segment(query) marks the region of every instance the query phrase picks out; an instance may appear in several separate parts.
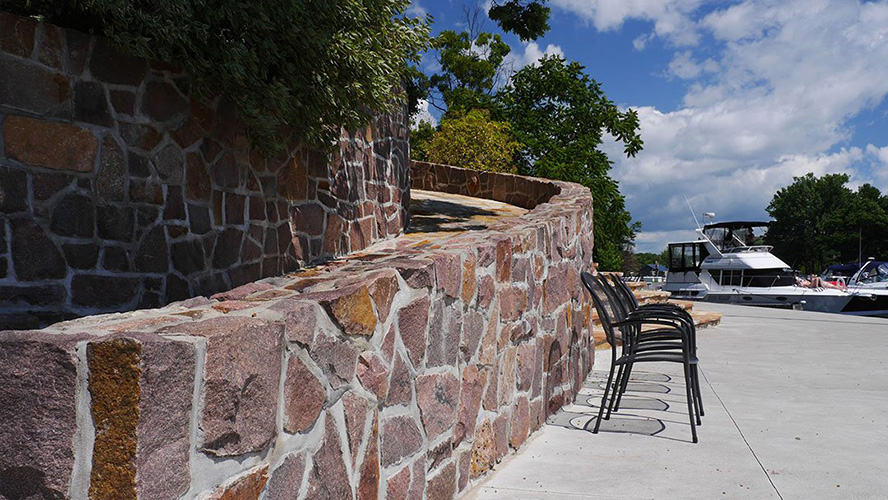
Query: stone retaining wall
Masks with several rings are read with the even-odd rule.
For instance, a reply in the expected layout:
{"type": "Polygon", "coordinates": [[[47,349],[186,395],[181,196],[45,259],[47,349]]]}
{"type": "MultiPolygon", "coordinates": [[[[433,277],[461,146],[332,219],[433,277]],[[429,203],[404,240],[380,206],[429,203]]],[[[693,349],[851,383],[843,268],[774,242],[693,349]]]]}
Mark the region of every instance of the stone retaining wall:
{"type": "MultiPolygon", "coordinates": [[[[521,217],[502,219],[487,230],[461,233],[434,244],[403,237],[381,243],[346,259],[281,277],[261,280],[209,298],[195,298],[159,309],[81,318],[38,331],[0,331],[0,498],[137,498],[157,500],[181,498],[245,499],[320,498],[448,499],[457,495],[523,443],[551,412],[573,399],[595,357],[590,339],[590,305],[579,281],[579,271],[591,266],[592,199],[582,186],[486,173],[494,185],[518,181],[555,194],[521,217]]],[[[461,169],[434,166],[454,179],[473,174],[461,169]]],[[[422,181],[427,190],[440,185],[422,181]]]]}
{"type": "Polygon", "coordinates": [[[119,55],[101,38],[0,12],[0,328],[28,328],[86,314],[159,306],[193,296],[210,294],[363,248],[379,240],[401,233],[406,223],[406,192],[408,188],[407,112],[380,118],[365,130],[343,135],[337,155],[326,155],[295,147],[269,160],[253,150],[231,102],[221,99],[196,99],[187,75],[172,65],[119,55]]]}

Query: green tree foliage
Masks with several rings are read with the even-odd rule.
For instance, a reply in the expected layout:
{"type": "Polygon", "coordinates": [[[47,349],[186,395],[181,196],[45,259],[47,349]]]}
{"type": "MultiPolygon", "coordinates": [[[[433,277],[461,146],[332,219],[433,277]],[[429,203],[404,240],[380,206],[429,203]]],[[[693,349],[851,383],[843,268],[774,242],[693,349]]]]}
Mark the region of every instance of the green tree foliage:
{"type": "Polygon", "coordinates": [[[411,128],[409,140],[411,149],[411,158],[420,161],[430,161],[428,152],[430,147],[432,138],[436,131],[434,126],[430,123],[426,121],[420,121],[415,128],[411,128]]]}
{"type": "Polygon", "coordinates": [[[631,259],[624,256],[624,272],[630,272],[637,273],[641,272],[642,268],[651,264],[657,264],[668,267],[669,261],[668,249],[664,249],[663,252],[659,253],[643,252],[633,253],[631,259]],[[633,261],[631,266],[625,265],[631,261],[633,261]]]}
{"type": "Polygon", "coordinates": [[[0,0],[0,8],[22,14],[41,16],[53,23],[106,35],[119,50],[132,55],[179,64],[193,77],[198,91],[225,94],[235,102],[253,141],[268,154],[296,139],[317,147],[330,146],[339,136],[339,127],[356,128],[365,125],[374,112],[389,110],[402,95],[399,88],[408,60],[427,47],[428,22],[402,15],[410,0],[269,0],[250,2],[199,0],[90,0],[0,0]]]}
{"type": "Polygon", "coordinates": [[[457,166],[474,170],[506,172],[514,173],[516,169],[513,157],[519,146],[512,135],[509,123],[491,121],[488,111],[476,109],[462,115],[449,117],[442,121],[440,129],[432,138],[427,152],[429,161],[457,166]]]}
{"type": "Polygon", "coordinates": [[[774,253],[790,264],[806,272],[819,272],[830,264],[841,262],[856,262],[860,252],[864,259],[870,256],[883,258],[888,256],[888,197],[881,194],[878,189],[868,184],[861,185],[856,192],[845,186],[849,181],[847,174],[828,174],[818,178],[810,173],[803,176],[794,178],[794,182],[776,193],[767,209],[770,216],[774,219],[766,236],[766,243],[774,246],[774,253]]]}
{"type": "Polygon", "coordinates": [[[468,32],[457,33],[447,30],[439,34],[433,41],[433,47],[438,51],[441,70],[428,78],[428,84],[432,93],[430,102],[441,110],[449,112],[466,112],[472,109],[492,109],[494,105],[494,92],[503,62],[511,48],[497,35],[482,32],[474,36],[468,32]]]}
{"type": "Polygon", "coordinates": [[[524,174],[579,183],[590,188],[594,199],[595,217],[594,221],[597,258],[602,270],[620,270],[623,250],[633,239],[640,225],[632,222],[617,182],[608,175],[612,163],[600,148],[605,131],[624,144],[624,153],[631,158],[642,148],[637,114],[632,110],[622,111],[605,96],[598,83],[588,77],[579,63],[566,61],[558,56],[548,56],[539,61],[538,65],[527,66],[516,73],[509,84],[499,95],[502,116],[511,124],[516,137],[522,146],[516,157],[520,172],[524,174]]]}
{"type": "Polygon", "coordinates": [[[535,0],[528,2],[523,2],[519,0],[510,0],[503,2],[494,1],[488,12],[489,17],[496,22],[505,31],[514,33],[523,41],[535,40],[550,30],[548,23],[550,9],[542,4],[546,1],[539,1],[535,0]]]}

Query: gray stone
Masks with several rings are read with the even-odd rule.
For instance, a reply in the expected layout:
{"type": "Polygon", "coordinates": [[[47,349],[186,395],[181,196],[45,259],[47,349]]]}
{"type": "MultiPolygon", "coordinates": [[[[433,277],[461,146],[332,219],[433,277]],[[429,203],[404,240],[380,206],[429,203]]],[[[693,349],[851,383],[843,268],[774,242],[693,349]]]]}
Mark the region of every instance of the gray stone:
{"type": "Polygon", "coordinates": [[[101,159],[98,174],[96,180],[96,189],[99,199],[103,201],[121,201],[125,200],[127,193],[127,169],[123,153],[121,147],[111,136],[107,136],[103,142],[101,159]]]}
{"type": "Polygon", "coordinates": [[[134,261],[135,269],[141,272],[166,272],[169,268],[169,261],[168,246],[164,229],[162,226],[154,226],[143,238],[135,255],[134,261]]]}
{"type": "Polygon", "coordinates": [[[0,167],[0,212],[5,213],[13,213],[25,211],[28,207],[28,194],[27,177],[25,172],[21,170],[4,167],[0,167]]]}
{"type": "Polygon", "coordinates": [[[67,273],[67,268],[64,258],[59,250],[40,225],[30,220],[16,219],[10,221],[12,232],[12,259],[17,278],[21,281],[35,281],[45,279],[64,278],[67,273]]]}
{"type": "Polygon", "coordinates": [[[68,236],[92,239],[95,234],[95,207],[92,201],[87,197],[78,193],[72,193],[67,195],[59,201],[52,213],[50,228],[53,233],[62,236],[68,236]]]}
{"type": "Polygon", "coordinates": [[[132,241],[134,234],[134,212],[132,208],[126,207],[120,207],[112,205],[97,206],[97,224],[98,234],[100,238],[126,242],[132,241]]]}
{"type": "Polygon", "coordinates": [[[129,277],[83,274],[73,276],[71,284],[72,302],[78,305],[102,308],[116,308],[130,303],[136,298],[139,288],[140,278],[129,277]]]}
{"type": "Polygon", "coordinates": [[[74,118],[75,120],[105,127],[110,127],[113,123],[104,87],[101,83],[86,81],[77,81],[74,86],[74,118]]]}
{"type": "Polygon", "coordinates": [[[178,184],[182,183],[184,175],[184,157],[182,152],[177,145],[171,143],[162,148],[152,159],[155,169],[162,180],[166,182],[178,184]]]}
{"type": "Polygon", "coordinates": [[[5,75],[0,81],[0,104],[8,107],[41,115],[51,111],[70,96],[71,90],[69,80],[64,76],[27,61],[5,57],[0,59],[0,74],[5,75]]]}
{"type": "Polygon", "coordinates": [[[189,110],[188,102],[179,92],[176,87],[165,82],[151,82],[146,85],[145,93],[142,99],[141,111],[151,119],[156,122],[165,122],[184,117],[189,110]]]}

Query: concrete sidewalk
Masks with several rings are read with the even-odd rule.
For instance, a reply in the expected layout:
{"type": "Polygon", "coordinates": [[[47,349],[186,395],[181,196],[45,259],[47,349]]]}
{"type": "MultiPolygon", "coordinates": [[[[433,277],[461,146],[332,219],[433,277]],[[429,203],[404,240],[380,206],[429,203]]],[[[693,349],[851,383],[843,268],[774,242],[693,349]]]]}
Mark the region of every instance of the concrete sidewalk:
{"type": "Polygon", "coordinates": [[[467,494],[470,499],[713,499],[718,498],[781,499],[888,499],[888,320],[884,319],[699,303],[697,309],[724,313],[721,326],[697,333],[705,414],[697,445],[691,443],[681,365],[662,363],[638,365],[621,411],[602,423],[601,433],[591,434],[610,360],[609,350],[597,353],[595,370],[575,404],[549,419],[548,424],[517,454],[500,464],[489,478],[467,494]]]}

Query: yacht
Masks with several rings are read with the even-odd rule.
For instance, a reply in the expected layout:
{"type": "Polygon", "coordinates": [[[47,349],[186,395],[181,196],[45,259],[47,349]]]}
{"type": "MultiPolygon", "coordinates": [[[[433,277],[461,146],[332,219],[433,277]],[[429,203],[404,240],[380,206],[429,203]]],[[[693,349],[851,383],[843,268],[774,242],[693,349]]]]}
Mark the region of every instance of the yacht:
{"type": "Polygon", "coordinates": [[[771,253],[773,247],[761,244],[769,223],[762,221],[734,221],[708,224],[697,230],[698,240],[668,243],[669,265],[664,289],[677,298],[750,305],[792,308],[811,311],[867,315],[888,315],[888,287],[882,290],[851,280],[848,287],[809,287],[800,285],[795,272],[783,261],[771,253]]]}

